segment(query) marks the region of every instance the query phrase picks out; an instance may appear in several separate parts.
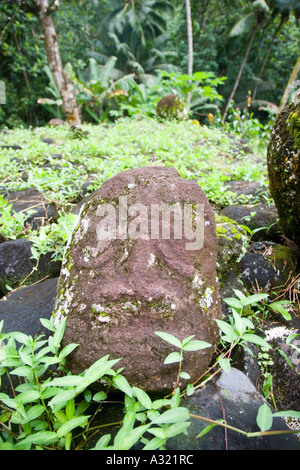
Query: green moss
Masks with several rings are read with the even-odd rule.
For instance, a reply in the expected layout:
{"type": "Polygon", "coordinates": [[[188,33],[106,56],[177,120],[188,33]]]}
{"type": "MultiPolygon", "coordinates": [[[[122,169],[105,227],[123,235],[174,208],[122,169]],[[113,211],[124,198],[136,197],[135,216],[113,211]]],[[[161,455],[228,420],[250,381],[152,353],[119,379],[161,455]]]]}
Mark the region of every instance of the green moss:
{"type": "Polygon", "coordinates": [[[300,149],[300,110],[296,108],[296,111],[292,112],[289,116],[287,122],[287,127],[288,129],[293,135],[295,146],[300,149]]]}
{"type": "Polygon", "coordinates": [[[70,262],[67,267],[67,270],[70,272],[73,266],[73,264],[74,263],[70,262]]]}
{"type": "Polygon", "coordinates": [[[216,228],[216,231],[218,236],[222,234],[223,236],[223,234],[227,234],[228,232],[228,230],[224,227],[218,225],[216,228]]]}
{"type": "Polygon", "coordinates": [[[163,119],[171,119],[184,120],[188,118],[188,113],[186,108],[184,104],[180,98],[174,94],[170,94],[161,99],[158,104],[156,110],[157,116],[163,119]]]}
{"type": "Polygon", "coordinates": [[[276,265],[276,262],[289,263],[290,267],[292,264],[296,265],[297,259],[297,255],[295,251],[289,247],[277,244],[277,245],[273,246],[273,248],[272,252],[270,256],[271,262],[275,263],[276,265]]]}

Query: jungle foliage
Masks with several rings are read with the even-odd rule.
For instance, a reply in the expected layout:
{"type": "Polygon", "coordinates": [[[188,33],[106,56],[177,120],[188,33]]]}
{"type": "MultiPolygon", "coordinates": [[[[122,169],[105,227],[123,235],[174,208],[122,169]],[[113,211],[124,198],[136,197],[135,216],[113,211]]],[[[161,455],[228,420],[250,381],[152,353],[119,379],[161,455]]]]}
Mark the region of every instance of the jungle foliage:
{"type": "MultiPolygon", "coordinates": [[[[142,114],[152,115],[155,111],[155,105],[167,90],[176,73],[187,84],[191,84],[190,77],[186,75],[188,68],[188,51],[186,6],[184,0],[110,0],[59,1],[49,0],[50,13],[54,23],[62,62],[67,76],[75,87],[83,121],[95,123],[107,119],[113,120],[123,115],[142,114]],[[164,72],[169,80],[167,85],[164,72]]],[[[193,100],[191,107],[194,119],[205,120],[211,111],[215,115],[217,107],[222,115],[234,103],[236,107],[243,109],[248,106],[255,116],[264,121],[277,112],[282,97],[299,56],[300,32],[299,28],[300,4],[299,0],[220,0],[191,0],[192,31],[193,37],[193,73],[209,73],[210,84],[202,81],[191,91],[193,100]],[[210,86],[215,99],[205,98],[205,86],[210,86]]],[[[0,77],[6,88],[6,103],[0,105],[0,124],[7,127],[44,125],[51,117],[64,117],[60,93],[56,86],[50,71],[41,28],[36,12],[37,0],[18,0],[13,2],[0,2],[0,77]]]]}

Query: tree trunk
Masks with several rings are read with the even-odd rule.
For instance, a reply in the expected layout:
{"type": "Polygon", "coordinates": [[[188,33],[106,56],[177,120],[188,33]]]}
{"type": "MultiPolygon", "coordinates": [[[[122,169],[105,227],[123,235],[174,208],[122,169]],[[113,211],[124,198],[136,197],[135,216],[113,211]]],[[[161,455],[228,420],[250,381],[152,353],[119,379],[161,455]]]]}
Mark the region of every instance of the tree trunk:
{"type": "MultiPolygon", "coordinates": [[[[298,75],[300,71],[300,56],[299,56],[297,61],[291,74],[288,82],[281,100],[279,107],[279,111],[281,111],[285,106],[288,102],[289,97],[291,92],[294,87],[298,75]]],[[[299,83],[299,87],[300,89],[300,85],[299,83]]]]}
{"type": "MultiPolygon", "coordinates": [[[[193,72],[193,33],[192,28],[191,9],[190,0],[185,0],[186,9],[187,25],[188,48],[188,75],[192,76],[193,72]]],[[[191,93],[188,93],[187,101],[188,106],[189,106],[191,99],[191,93]]]]}
{"type": "Polygon", "coordinates": [[[244,69],[251,50],[254,40],[260,24],[261,23],[257,22],[253,31],[242,63],[232,91],[226,106],[222,120],[223,124],[224,123],[227,117],[229,107],[231,102],[234,98],[237,89],[241,79],[242,75],[244,69]]]}
{"type": "MultiPolygon", "coordinates": [[[[275,40],[278,34],[286,19],[287,18],[283,15],[282,14],[280,22],[274,33],[270,44],[268,48],[267,53],[263,62],[260,69],[258,77],[260,80],[263,75],[264,70],[269,58],[275,40]]],[[[253,102],[254,101],[256,96],[259,85],[259,83],[256,83],[253,93],[252,98],[253,102]]]]}
{"type": "MultiPolygon", "coordinates": [[[[37,7],[37,15],[44,37],[45,48],[48,62],[52,75],[61,95],[63,103],[63,107],[66,114],[68,123],[71,125],[75,125],[80,124],[80,114],[76,99],[75,91],[73,85],[67,77],[64,71],[60,55],[55,28],[52,18],[48,0],[34,0],[37,7]]],[[[56,9],[58,5],[57,0],[55,3],[56,9]]]]}

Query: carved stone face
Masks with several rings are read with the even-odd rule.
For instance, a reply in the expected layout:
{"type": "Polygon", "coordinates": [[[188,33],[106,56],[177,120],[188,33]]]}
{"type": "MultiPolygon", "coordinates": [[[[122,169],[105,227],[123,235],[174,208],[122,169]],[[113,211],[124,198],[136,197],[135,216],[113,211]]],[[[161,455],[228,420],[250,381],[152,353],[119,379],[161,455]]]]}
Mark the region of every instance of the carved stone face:
{"type": "Polygon", "coordinates": [[[181,339],[191,335],[212,345],[210,349],[188,353],[185,369],[194,380],[204,371],[210,360],[218,339],[218,330],[215,320],[220,317],[216,271],[217,240],[215,230],[214,214],[199,186],[180,177],[175,169],[160,167],[147,167],[124,172],[106,182],[88,201],[81,212],[78,227],[74,232],[63,264],[54,314],[57,321],[64,315],[68,316],[64,343],[76,342],[81,344],[71,355],[69,366],[74,373],[79,373],[100,357],[110,353],[110,358],[123,358],[119,364],[124,367],[123,373],[131,384],[148,390],[165,392],[172,389],[176,376],[177,365],[163,365],[164,359],[171,350],[154,332],[161,331],[170,333],[181,339]],[[184,214],[187,206],[187,215],[192,215],[191,208],[202,216],[188,226],[184,214]],[[156,207],[161,208],[173,208],[175,213],[156,218],[156,207]]]}

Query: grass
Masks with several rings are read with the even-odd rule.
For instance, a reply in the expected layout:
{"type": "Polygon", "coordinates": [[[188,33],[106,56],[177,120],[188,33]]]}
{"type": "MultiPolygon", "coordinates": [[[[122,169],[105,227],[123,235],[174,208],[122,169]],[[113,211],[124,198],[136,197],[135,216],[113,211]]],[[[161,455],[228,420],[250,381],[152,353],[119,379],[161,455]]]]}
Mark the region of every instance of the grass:
{"type": "Polygon", "coordinates": [[[27,238],[33,243],[32,254],[37,260],[43,254],[50,252],[55,260],[62,259],[66,240],[77,218],[72,212],[79,200],[99,187],[110,178],[119,173],[132,168],[156,165],[175,167],[181,176],[190,180],[196,180],[203,190],[216,211],[230,204],[247,203],[251,196],[239,195],[229,190],[225,183],[234,180],[257,181],[265,184],[265,199],[268,203],[267,186],[266,149],[265,140],[256,136],[249,143],[255,150],[255,154],[234,153],[240,139],[240,135],[232,135],[217,127],[199,126],[190,120],[185,122],[169,121],[162,122],[149,118],[137,119],[123,118],[113,123],[106,123],[98,125],[84,124],[77,131],[66,126],[52,127],[48,126],[30,129],[20,128],[0,132],[0,233],[8,239],[27,238]],[[12,214],[5,197],[7,193],[21,190],[33,187],[43,194],[47,201],[55,204],[59,214],[57,222],[36,231],[25,225],[26,217],[25,212],[12,214]],[[21,149],[6,148],[17,144],[21,149]]]}
{"type": "Polygon", "coordinates": [[[0,197],[0,233],[8,239],[21,238],[29,238],[34,244],[34,257],[38,259],[40,255],[51,251],[54,259],[62,259],[66,239],[75,221],[75,216],[70,212],[84,195],[97,189],[107,180],[117,174],[131,168],[155,165],[171,166],[176,168],[182,177],[198,182],[216,211],[226,205],[238,203],[247,203],[250,197],[238,195],[226,188],[226,182],[233,180],[257,181],[265,184],[267,188],[266,148],[264,140],[258,141],[257,136],[248,143],[255,149],[255,155],[241,153],[237,155],[233,150],[240,139],[240,135],[231,135],[217,127],[211,127],[196,125],[191,120],[183,122],[171,121],[160,122],[152,118],[137,119],[123,118],[113,123],[106,123],[98,125],[84,124],[77,131],[66,126],[52,127],[48,126],[30,129],[20,128],[0,132],[0,197]],[[33,187],[41,192],[48,201],[55,203],[59,213],[58,224],[54,223],[38,231],[21,225],[26,219],[24,212],[10,215],[10,209],[3,199],[7,193],[21,190],[33,187]],[[17,144],[22,149],[3,148],[17,144]],[[85,194],[81,192],[85,185],[85,194]]]}
{"type": "Polygon", "coordinates": [[[90,189],[98,188],[108,179],[122,171],[132,168],[153,165],[174,166],[184,178],[197,180],[211,201],[218,205],[234,201],[234,195],[230,194],[224,197],[224,182],[234,179],[266,182],[265,148],[258,153],[259,163],[247,155],[235,157],[232,151],[233,139],[219,129],[195,125],[191,121],[183,122],[170,121],[161,123],[153,119],[134,120],[121,119],[114,124],[90,125],[80,126],[88,135],[74,133],[68,127],[45,127],[33,129],[14,129],[1,134],[1,145],[19,144],[23,150],[0,149],[1,166],[0,171],[2,186],[11,191],[34,187],[40,190],[51,200],[55,201],[64,208],[69,203],[73,203],[83,184],[88,180],[94,181],[90,189]],[[42,141],[43,137],[55,141],[50,145],[42,141]]]}

